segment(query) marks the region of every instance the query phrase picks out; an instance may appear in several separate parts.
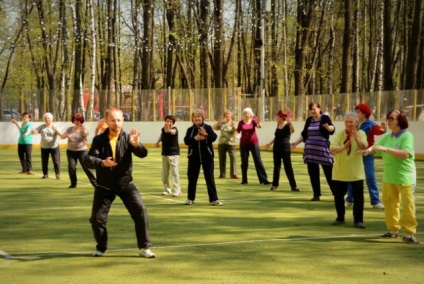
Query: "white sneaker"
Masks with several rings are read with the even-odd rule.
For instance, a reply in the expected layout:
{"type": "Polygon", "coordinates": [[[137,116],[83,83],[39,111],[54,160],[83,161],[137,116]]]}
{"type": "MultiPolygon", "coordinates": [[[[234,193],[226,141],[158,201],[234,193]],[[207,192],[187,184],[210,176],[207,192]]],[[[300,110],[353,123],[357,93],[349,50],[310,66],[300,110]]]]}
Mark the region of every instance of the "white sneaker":
{"type": "Polygon", "coordinates": [[[218,200],[216,200],[211,202],[210,201],[209,205],[214,206],[223,206],[223,203],[218,200]]]}
{"type": "Polygon", "coordinates": [[[181,193],[174,193],[173,196],[176,197],[180,197],[181,195],[181,193]]]}
{"type": "Polygon", "coordinates": [[[380,203],[373,205],[373,208],[376,209],[384,209],[384,205],[380,203]]]}
{"type": "Polygon", "coordinates": [[[191,205],[195,202],[193,200],[187,199],[185,203],[185,205],[191,205]]]}
{"type": "Polygon", "coordinates": [[[106,252],[107,251],[103,252],[96,250],[92,255],[95,257],[99,257],[103,256],[106,252]]]}
{"type": "Polygon", "coordinates": [[[345,204],[345,206],[351,206],[354,204],[351,202],[346,201],[345,204]]]}
{"type": "Polygon", "coordinates": [[[140,249],[139,254],[140,257],[149,258],[154,258],[157,256],[148,248],[146,249],[140,249]]]}
{"type": "Polygon", "coordinates": [[[169,188],[167,188],[165,192],[162,192],[162,195],[170,195],[171,193],[171,189],[169,188]]]}

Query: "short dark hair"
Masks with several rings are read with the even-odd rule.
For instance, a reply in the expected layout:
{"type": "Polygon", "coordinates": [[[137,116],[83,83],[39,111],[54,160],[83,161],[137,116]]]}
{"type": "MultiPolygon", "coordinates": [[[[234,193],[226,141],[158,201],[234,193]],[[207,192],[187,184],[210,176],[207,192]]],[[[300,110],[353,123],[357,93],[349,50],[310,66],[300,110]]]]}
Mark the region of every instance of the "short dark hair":
{"type": "Polygon", "coordinates": [[[391,114],[394,112],[399,114],[398,118],[397,118],[400,129],[406,129],[410,126],[409,125],[406,113],[404,111],[396,109],[389,111],[386,116],[386,119],[389,119],[391,114]]]}
{"type": "Polygon", "coordinates": [[[83,124],[85,120],[83,115],[81,113],[77,113],[72,116],[72,120],[71,120],[72,122],[77,121],[78,121],[82,124],[83,124]]]}
{"type": "Polygon", "coordinates": [[[318,107],[316,108],[321,108],[320,104],[317,102],[311,102],[308,107],[308,108],[310,111],[313,107],[314,106],[318,107]]]}
{"type": "Polygon", "coordinates": [[[175,124],[176,118],[174,115],[167,115],[164,120],[165,120],[165,121],[169,119],[173,121],[173,124],[175,124]]]}
{"type": "Polygon", "coordinates": [[[27,112],[24,112],[22,115],[22,117],[28,115],[29,118],[31,118],[31,114],[27,112]]]}

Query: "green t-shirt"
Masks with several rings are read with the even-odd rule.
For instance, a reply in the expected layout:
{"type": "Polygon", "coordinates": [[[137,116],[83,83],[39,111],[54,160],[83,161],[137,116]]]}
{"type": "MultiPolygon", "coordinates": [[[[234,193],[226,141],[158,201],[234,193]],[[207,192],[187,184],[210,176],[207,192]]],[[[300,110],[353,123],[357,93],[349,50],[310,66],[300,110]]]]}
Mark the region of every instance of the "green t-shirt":
{"type": "Polygon", "coordinates": [[[25,137],[24,136],[25,133],[29,131],[28,130],[33,128],[31,123],[29,122],[24,125],[23,123],[21,126],[20,131],[20,135],[18,140],[18,144],[32,144],[33,142],[33,138],[31,132],[25,137]]]}
{"type": "Polygon", "coordinates": [[[383,159],[384,166],[383,167],[383,182],[393,184],[416,184],[416,172],[414,158],[415,154],[414,150],[415,146],[415,139],[411,132],[406,131],[397,137],[391,133],[386,134],[382,139],[378,141],[375,145],[383,146],[387,148],[398,149],[404,150],[409,153],[409,157],[405,159],[400,159],[393,156],[385,152],[380,151],[376,151],[376,153],[381,154],[383,159]]]}
{"type": "MultiPolygon", "coordinates": [[[[334,160],[332,176],[333,180],[349,182],[350,181],[356,181],[365,179],[365,175],[363,161],[363,155],[356,153],[359,149],[358,145],[353,138],[351,141],[351,150],[349,155],[347,150],[344,150],[338,153],[334,154],[334,160]]],[[[344,131],[340,131],[335,134],[332,138],[330,148],[334,146],[340,146],[344,145],[347,135],[344,131]]],[[[357,135],[359,139],[367,145],[367,138],[365,132],[361,130],[358,130],[357,135]]]]}

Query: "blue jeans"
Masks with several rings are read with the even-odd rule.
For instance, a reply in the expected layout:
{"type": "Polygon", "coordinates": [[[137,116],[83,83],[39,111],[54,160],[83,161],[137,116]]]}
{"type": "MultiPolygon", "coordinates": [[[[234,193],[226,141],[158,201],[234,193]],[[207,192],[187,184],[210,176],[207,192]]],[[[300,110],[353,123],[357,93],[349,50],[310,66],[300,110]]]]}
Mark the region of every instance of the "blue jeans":
{"type": "MultiPolygon", "coordinates": [[[[363,159],[364,166],[367,186],[368,188],[370,197],[371,205],[375,205],[376,204],[381,203],[379,197],[379,191],[377,182],[375,177],[374,156],[370,155],[368,156],[364,156],[363,159]]],[[[347,202],[354,202],[354,198],[353,198],[351,185],[349,183],[348,190],[348,195],[346,199],[347,202]]]]}

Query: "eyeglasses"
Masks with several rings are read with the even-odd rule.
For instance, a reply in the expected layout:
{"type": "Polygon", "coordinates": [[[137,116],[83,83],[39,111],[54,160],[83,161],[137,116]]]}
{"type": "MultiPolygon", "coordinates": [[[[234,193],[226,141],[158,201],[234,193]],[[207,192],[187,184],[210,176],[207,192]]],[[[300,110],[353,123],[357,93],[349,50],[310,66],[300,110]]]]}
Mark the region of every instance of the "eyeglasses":
{"type": "Polygon", "coordinates": [[[386,121],[390,121],[391,122],[395,120],[397,120],[397,118],[395,117],[390,117],[386,119],[386,121]]]}

